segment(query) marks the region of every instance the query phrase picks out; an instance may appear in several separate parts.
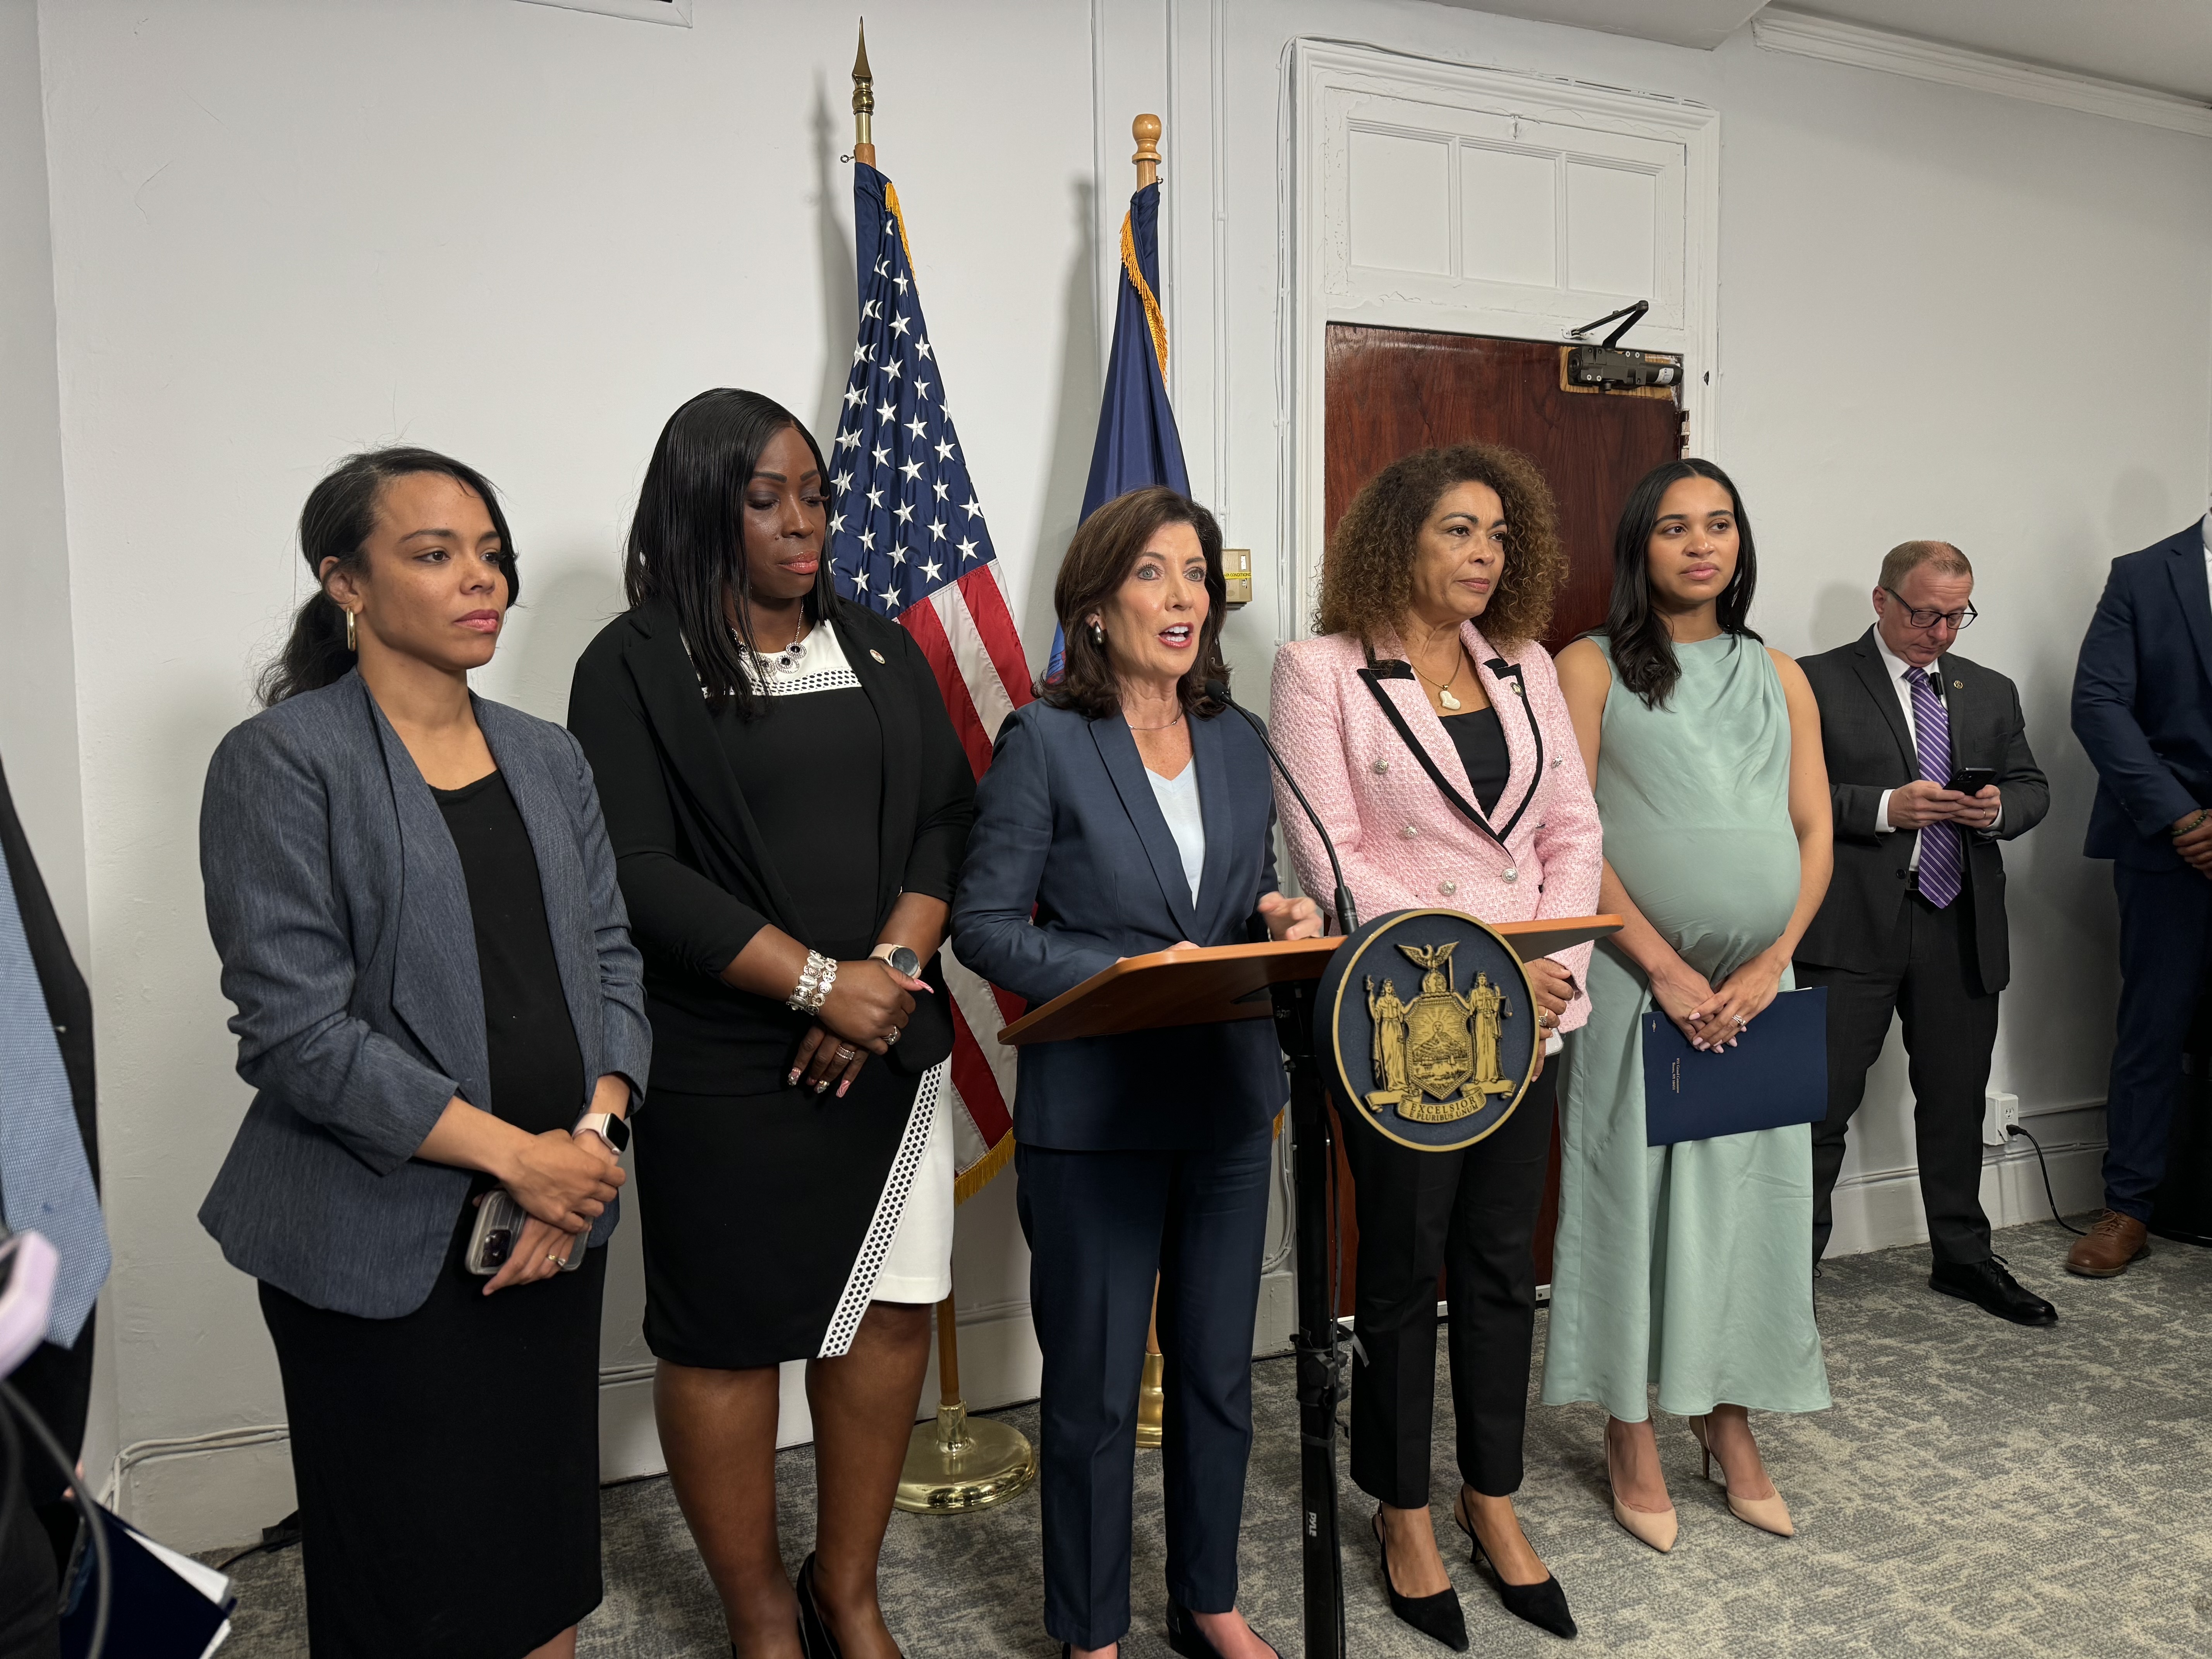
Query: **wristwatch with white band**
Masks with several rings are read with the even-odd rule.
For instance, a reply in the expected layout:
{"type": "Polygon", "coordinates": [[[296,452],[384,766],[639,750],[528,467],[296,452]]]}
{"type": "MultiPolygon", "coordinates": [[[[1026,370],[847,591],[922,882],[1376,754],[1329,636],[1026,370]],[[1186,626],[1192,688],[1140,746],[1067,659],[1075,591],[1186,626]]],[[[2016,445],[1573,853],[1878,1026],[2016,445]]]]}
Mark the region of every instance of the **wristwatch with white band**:
{"type": "Polygon", "coordinates": [[[610,1113],[598,1112],[586,1114],[580,1119],[572,1133],[580,1133],[588,1131],[598,1134],[618,1157],[625,1151],[630,1140],[630,1131],[624,1116],[610,1113]]]}
{"type": "Polygon", "coordinates": [[[872,958],[884,961],[895,971],[909,979],[919,977],[922,963],[917,953],[909,947],[901,945],[884,943],[878,945],[871,953],[872,958]]]}

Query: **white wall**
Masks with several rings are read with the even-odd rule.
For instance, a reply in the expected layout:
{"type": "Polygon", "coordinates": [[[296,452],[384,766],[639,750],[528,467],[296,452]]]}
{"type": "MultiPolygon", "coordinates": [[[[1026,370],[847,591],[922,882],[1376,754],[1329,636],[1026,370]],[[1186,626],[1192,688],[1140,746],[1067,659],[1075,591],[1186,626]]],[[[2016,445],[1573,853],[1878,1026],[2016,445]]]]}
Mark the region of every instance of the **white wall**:
{"type": "MultiPolygon", "coordinates": [[[[65,476],[70,633],[52,624],[64,575],[47,568],[43,628],[4,621],[9,758],[27,729],[67,811],[79,750],[90,968],[99,997],[121,1442],[280,1423],[276,1376],[247,1281],[223,1263],[192,1218],[243,1106],[199,904],[193,821],[204,763],[307,581],[290,532],[304,490],[335,455],[397,437],[453,449],[506,489],[529,594],[484,690],[558,719],[574,653],[620,602],[614,550],[645,454],[667,412],[707,384],[754,386],[826,425],[852,333],[846,19],[811,8],[698,0],[696,29],[654,27],[501,0],[386,0],[342,7],[45,0],[39,13],[55,321],[39,320],[36,248],[6,240],[0,465],[17,468],[51,417],[13,365],[58,341],[60,449],[4,499],[0,530],[58,548],[52,493],[65,476]],[[32,695],[13,676],[18,632],[47,653],[32,695]]],[[[1176,392],[1195,486],[1256,555],[1258,596],[1229,635],[1249,689],[1304,607],[1277,579],[1284,544],[1277,162],[1283,49],[1300,32],[1701,100],[1723,113],[1717,456],[1740,477],[1767,556],[1759,623],[1784,649],[1825,647],[1856,634],[1880,551],[1910,535],[1958,540],[1983,571],[1972,654],[2018,678],[2058,805],[2012,856],[2015,974],[1998,1072],[2068,1144],[2094,1145],[2114,984],[2104,872],[2077,857],[2088,772],[2063,717],[2071,655],[2105,559],[2179,528],[2203,503],[2212,410],[2212,145],[2169,133],[1759,52],[1742,38],[1709,55],[1401,0],[890,0],[869,11],[882,159],[909,212],[927,312],[1032,653],[1049,632],[1046,587],[1086,476],[1103,347],[1093,310],[1129,184],[1127,120],[1141,108],[1167,118],[1166,282],[1176,392]]],[[[244,1537],[289,1504],[281,1444],[143,1462],[125,1496],[180,1544],[244,1537]]],[[[1027,1377],[1024,1258],[1004,1181],[963,1211],[957,1262],[972,1398],[1027,1377]]],[[[1844,1206],[1845,1238],[1908,1237],[1917,1217],[1900,1070],[1877,1078],[1844,1206]]],[[[14,11],[0,58],[0,179],[12,239],[39,169],[14,11]]],[[[635,1233],[618,1244],[605,1362],[638,1364],[635,1233]]],[[[639,1385],[612,1390],[611,1460],[649,1463],[639,1385]]]]}
{"type": "MultiPolygon", "coordinates": [[[[678,402],[716,383],[765,390],[825,428],[854,331],[849,169],[850,18],[705,0],[694,30],[647,26],[503,0],[413,0],[319,8],[210,0],[161,7],[50,0],[40,13],[75,608],[94,980],[98,992],[122,1443],[282,1423],[278,1380],[249,1281],[227,1266],[193,1218],[248,1097],[235,1076],[196,871],[196,806],[208,754],[249,708],[248,679],[307,586],[292,528],[307,487],[339,453],[400,437],[450,450],[483,468],[505,490],[526,575],[526,602],[483,690],[559,720],[574,654],[621,603],[616,550],[651,442],[678,402]]],[[[1018,609],[1039,540],[1062,541],[1079,504],[1098,390],[1086,233],[1091,169],[1087,23],[1081,8],[920,5],[871,7],[880,153],[909,213],[924,302],[1018,609]]],[[[182,1543],[245,1536],[290,1506],[281,1452],[258,1447],[136,1464],[125,1499],[182,1543]]],[[[1025,1262],[1006,1182],[969,1206],[958,1266],[963,1304],[1026,1332],[1025,1262]]],[[[635,1230],[622,1234],[606,1319],[606,1364],[643,1362],[635,1230]]],[[[645,1388],[628,1387],[612,1432],[634,1469],[645,1388]]],[[[34,96],[5,100],[10,125],[36,115],[34,96]]]]}

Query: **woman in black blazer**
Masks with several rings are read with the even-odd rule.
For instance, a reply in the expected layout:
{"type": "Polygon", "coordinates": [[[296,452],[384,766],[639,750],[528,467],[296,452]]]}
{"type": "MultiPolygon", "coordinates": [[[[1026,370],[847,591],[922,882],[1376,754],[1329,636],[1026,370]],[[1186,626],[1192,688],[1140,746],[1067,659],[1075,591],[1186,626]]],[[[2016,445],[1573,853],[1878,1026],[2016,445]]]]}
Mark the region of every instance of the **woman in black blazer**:
{"type": "Polygon", "coordinates": [[[876,1569],[930,1348],[929,1305],[950,1293],[951,1153],[945,1085],[953,1029],[936,954],[973,811],[973,775],[922,650],[902,628],[836,595],[826,546],[828,473],[812,439],[787,410],[757,393],[716,389],[672,415],[649,462],[629,541],[626,581],[632,608],[597,636],[576,667],[568,720],[603,778],[610,829],[637,939],[655,1039],[653,1107],[636,1127],[649,1344],[656,1356],[655,1415],[678,1498],[720,1595],[733,1643],[743,1655],[896,1655],[877,1600],[876,1569]],[[778,1553],[774,1467],[781,1362],[805,1359],[817,1452],[818,1527],[794,1595],[778,1553]]]}
{"type": "MultiPolygon", "coordinates": [[[[1026,1046],[1020,1050],[1014,1115],[1019,1212],[1031,1249],[1031,1310],[1043,1357],[1041,1450],[1048,1631],[1079,1654],[1114,1653],[1129,1623],[1131,1495],[1139,1385],[1156,1273],[1166,1396],[1165,1440],[1170,1645],[1191,1659],[1261,1659],[1273,1652],[1236,1611],[1237,1549],[1250,1438],[1250,1350],[1267,1203],[1272,1124],[1285,1095],[1271,1021],[1257,1020],[1026,1046]]],[[[1173,948],[1317,935],[1321,924],[1313,903],[1276,892],[1269,764],[1256,734],[1204,690],[1229,673],[1218,649],[1225,589],[1213,516],[1176,492],[1155,487],[1108,502],[1079,529],[1059,573],[1054,603],[1067,645],[1066,673],[1004,725],[984,782],[951,923],[960,959],[1037,1006],[1123,957],[1173,948]]]]}
{"type": "Polygon", "coordinates": [[[589,768],[562,728],[471,695],[466,674],[490,660],[519,577],[498,500],[475,471],[427,450],[391,449],[350,457],[311,491],[301,523],[301,550],[319,585],[262,688],[268,708],[228,734],[210,765],[200,824],[206,908],[252,1101],[199,1216],[231,1263],[254,1277],[282,1371],[303,1539],[310,1644],[315,1656],[436,1659],[573,1659],[576,1624],[599,1602],[598,1367],[604,1269],[628,1109],[650,1064],[641,988],[589,768]],[[478,1203],[496,1184],[528,1212],[494,1274],[478,1276],[466,1261],[478,1203]]]}

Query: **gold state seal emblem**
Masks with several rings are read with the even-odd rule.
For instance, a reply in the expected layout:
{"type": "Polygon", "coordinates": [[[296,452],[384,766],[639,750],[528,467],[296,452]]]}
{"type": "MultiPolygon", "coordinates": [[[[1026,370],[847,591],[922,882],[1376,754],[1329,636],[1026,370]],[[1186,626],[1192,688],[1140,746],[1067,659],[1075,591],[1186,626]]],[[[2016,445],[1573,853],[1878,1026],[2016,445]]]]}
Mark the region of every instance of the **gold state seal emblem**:
{"type": "Polygon", "coordinates": [[[1402,1118],[1431,1124],[1453,1121],[1475,1113],[1490,1096],[1512,1094],[1516,1085],[1499,1073],[1502,1020],[1513,1016],[1503,990],[1481,972],[1466,995],[1456,993],[1452,958],[1453,941],[1431,946],[1401,945],[1396,947],[1423,971],[1419,993],[1410,1003],[1400,999],[1394,980],[1385,977],[1379,991],[1371,975],[1364,981],[1373,1031],[1371,1064],[1376,1089],[1364,1097],[1371,1111],[1395,1105],[1402,1118]]]}

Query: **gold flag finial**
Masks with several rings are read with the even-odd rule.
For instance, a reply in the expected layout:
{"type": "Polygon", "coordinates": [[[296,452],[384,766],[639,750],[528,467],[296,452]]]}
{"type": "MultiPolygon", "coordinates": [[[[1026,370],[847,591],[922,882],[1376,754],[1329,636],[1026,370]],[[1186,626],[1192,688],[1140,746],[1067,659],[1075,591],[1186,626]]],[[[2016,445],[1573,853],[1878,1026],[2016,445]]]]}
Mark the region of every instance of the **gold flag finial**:
{"type": "Polygon", "coordinates": [[[1137,184],[1139,190],[1158,182],[1160,157],[1158,143],[1163,130],[1161,120],[1156,114],[1145,113],[1138,115],[1133,123],[1132,131],[1138,148],[1132,158],[1137,167],[1137,184]]]}
{"type": "Polygon", "coordinates": [[[866,54],[864,17],[860,21],[858,48],[852,74],[854,84],[852,107],[855,120],[856,140],[853,159],[873,167],[876,158],[872,133],[872,117],[874,107],[872,76],[866,54]]]}

